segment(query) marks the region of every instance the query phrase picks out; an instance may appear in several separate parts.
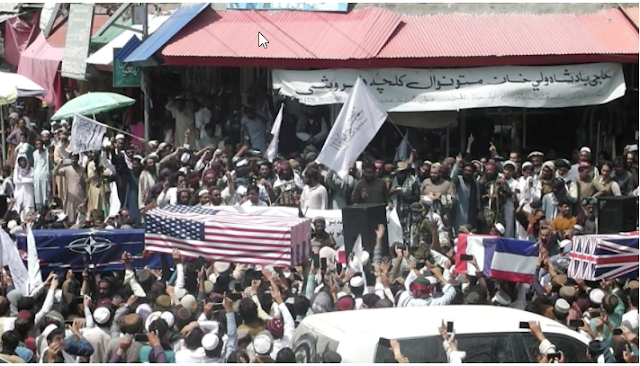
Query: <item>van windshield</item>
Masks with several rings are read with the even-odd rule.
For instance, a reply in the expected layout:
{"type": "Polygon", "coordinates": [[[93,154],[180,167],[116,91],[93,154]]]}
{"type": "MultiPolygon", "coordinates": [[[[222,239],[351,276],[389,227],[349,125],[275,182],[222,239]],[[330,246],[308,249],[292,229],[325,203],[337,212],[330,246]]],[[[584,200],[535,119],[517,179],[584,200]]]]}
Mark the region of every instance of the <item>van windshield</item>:
{"type": "MultiPolygon", "coordinates": [[[[398,340],[403,355],[408,358],[411,363],[446,363],[448,362],[446,353],[443,348],[441,336],[433,337],[426,337],[403,339],[398,340]]],[[[374,363],[397,363],[392,352],[389,348],[378,346],[377,347],[374,363]]]]}
{"type": "MultiPolygon", "coordinates": [[[[519,334],[501,333],[496,334],[488,333],[482,334],[464,334],[456,335],[458,350],[465,351],[466,355],[464,363],[512,363],[517,362],[513,351],[512,340],[513,337],[519,337],[519,334]]],[[[448,363],[446,352],[443,347],[443,342],[441,336],[431,336],[429,337],[424,337],[405,339],[399,339],[400,348],[403,355],[412,363],[448,363]]],[[[376,350],[375,363],[396,363],[392,350],[386,347],[382,347],[378,345],[376,350]]]]}

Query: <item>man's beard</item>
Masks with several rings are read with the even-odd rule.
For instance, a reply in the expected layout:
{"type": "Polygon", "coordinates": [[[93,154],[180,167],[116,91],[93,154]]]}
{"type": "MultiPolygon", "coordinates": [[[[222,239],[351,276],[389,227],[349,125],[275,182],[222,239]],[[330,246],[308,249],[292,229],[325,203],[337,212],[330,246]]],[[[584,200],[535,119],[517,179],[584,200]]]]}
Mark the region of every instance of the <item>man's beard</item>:
{"type": "Polygon", "coordinates": [[[585,215],[588,220],[592,220],[592,221],[596,219],[596,214],[594,213],[585,213],[585,215]]]}
{"type": "Polygon", "coordinates": [[[486,177],[487,181],[495,181],[497,179],[498,175],[497,173],[486,173],[486,177]]]}
{"type": "Polygon", "coordinates": [[[473,176],[472,174],[468,175],[463,174],[463,179],[465,182],[469,182],[473,180],[473,176]]]}
{"type": "Polygon", "coordinates": [[[141,173],[143,170],[143,168],[141,167],[136,167],[132,169],[135,176],[138,177],[139,177],[141,173]]]}
{"type": "Polygon", "coordinates": [[[221,205],[222,201],[222,198],[212,198],[210,202],[213,206],[217,206],[221,205]]]}
{"type": "Polygon", "coordinates": [[[293,171],[291,170],[284,170],[286,171],[281,171],[278,175],[280,179],[285,181],[292,180],[294,177],[293,171]]]}
{"type": "Polygon", "coordinates": [[[429,179],[430,177],[430,172],[428,171],[424,172],[419,174],[421,175],[419,175],[421,180],[429,179]]]}
{"type": "Polygon", "coordinates": [[[440,176],[431,176],[430,178],[432,182],[436,183],[440,181],[443,178],[440,176]]]}

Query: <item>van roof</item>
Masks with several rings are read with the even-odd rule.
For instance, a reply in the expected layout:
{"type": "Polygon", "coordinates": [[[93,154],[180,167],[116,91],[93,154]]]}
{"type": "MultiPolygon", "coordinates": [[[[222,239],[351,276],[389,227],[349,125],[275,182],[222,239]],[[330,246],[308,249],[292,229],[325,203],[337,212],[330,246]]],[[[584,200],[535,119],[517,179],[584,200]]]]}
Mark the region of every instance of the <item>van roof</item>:
{"type": "Polygon", "coordinates": [[[420,337],[438,334],[438,329],[442,321],[454,323],[455,332],[459,334],[478,333],[527,332],[527,330],[518,328],[521,321],[536,321],[540,323],[542,331],[565,334],[571,334],[574,338],[581,337],[578,333],[557,322],[537,314],[512,308],[491,306],[471,305],[449,305],[445,306],[371,309],[354,311],[340,311],[313,315],[305,318],[302,323],[318,332],[335,339],[341,339],[345,336],[355,336],[366,333],[377,336],[389,338],[397,337],[402,338],[420,337]]]}

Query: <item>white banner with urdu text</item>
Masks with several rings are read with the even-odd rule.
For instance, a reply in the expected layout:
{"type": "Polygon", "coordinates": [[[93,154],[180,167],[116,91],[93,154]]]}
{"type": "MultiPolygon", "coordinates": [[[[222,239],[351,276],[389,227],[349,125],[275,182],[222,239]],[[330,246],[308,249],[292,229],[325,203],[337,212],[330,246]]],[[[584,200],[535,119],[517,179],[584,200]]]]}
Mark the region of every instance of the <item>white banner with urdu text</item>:
{"type": "Polygon", "coordinates": [[[344,103],[359,75],[387,112],[456,111],[461,109],[495,107],[557,108],[604,104],[623,96],[626,90],[622,65],[614,63],[596,63],[591,64],[548,66],[510,66],[446,69],[419,69],[397,68],[369,69],[331,69],[306,71],[274,69],[272,73],[274,89],[280,89],[280,94],[294,98],[307,105],[323,105],[344,103]]]}

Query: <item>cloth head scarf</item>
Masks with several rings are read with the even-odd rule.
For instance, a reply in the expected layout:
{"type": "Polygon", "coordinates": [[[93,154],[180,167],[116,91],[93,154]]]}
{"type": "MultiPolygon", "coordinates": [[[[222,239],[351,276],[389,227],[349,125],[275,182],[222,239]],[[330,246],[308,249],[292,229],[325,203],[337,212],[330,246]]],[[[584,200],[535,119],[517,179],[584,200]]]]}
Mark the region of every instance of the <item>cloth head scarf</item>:
{"type": "Polygon", "coordinates": [[[30,173],[31,169],[28,158],[27,158],[26,154],[19,154],[16,160],[16,164],[14,170],[14,179],[21,180],[28,177],[30,173]],[[22,168],[19,163],[21,158],[25,160],[27,164],[25,168],[22,168]]]}
{"type": "Polygon", "coordinates": [[[551,180],[555,175],[555,170],[556,170],[555,166],[554,161],[547,161],[543,163],[539,174],[539,178],[540,180],[544,180],[542,177],[543,171],[545,167],[549,168],[551,171],[551,180]]]}
{"type": "Polygon", "coordinates": [[[431,285],[430,281],[423,277],[419,277],[413,281],[410,286],[410,291],[415,294],[418,291],[424,291],[430,294],[432,290],[431,289],[430,285],[431,285]]]}

